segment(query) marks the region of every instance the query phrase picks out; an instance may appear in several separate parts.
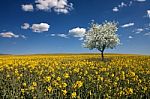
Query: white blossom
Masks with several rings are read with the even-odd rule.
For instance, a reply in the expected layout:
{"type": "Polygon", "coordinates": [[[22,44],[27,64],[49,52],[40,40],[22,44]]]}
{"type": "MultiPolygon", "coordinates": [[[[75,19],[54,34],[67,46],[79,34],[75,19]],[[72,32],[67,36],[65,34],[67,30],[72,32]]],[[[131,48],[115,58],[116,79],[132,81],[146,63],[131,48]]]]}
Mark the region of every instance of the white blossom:
{"type": "Polygon", "coordinates": [[[105,22],[102,24],[98,24],[93,22],[92,21],[91,26],[87,32],[85,34],[84,41],[83,45],[85,45],[83,46],[90,49],[94,49],[95,48],[102,52],[106,49],[104,48],[111,48],[111,49],[113,48],[120,43],[120,41],[118,35],[116,33],[118,29],[117,27],[117,23],[113,22],[105,22]]]}

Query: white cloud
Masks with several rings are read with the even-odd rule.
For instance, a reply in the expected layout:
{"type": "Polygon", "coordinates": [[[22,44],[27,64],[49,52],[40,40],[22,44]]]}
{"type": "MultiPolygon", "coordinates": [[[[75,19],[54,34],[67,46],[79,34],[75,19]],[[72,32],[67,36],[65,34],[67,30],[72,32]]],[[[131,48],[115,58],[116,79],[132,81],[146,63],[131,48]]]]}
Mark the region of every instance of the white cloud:
{"type": "MultiPolygon", "coordinates": [[[[112,9],[114,12],[118,12],[120,8],[127,7],[129,5],[124,3],[124,2],[120,2],[122,3],[112,9]]],[[[133,2],[130,2],[130,6],[131,4],[133,2]]]]}
{"type": "Polygon", "coordinates": [[[68,38],[69,37],[65,34],[57,34],[57,36],[64,38],[68,38]]]}
{"type": "Polygon", "coordinates": [[[150,19],[150,10],[147,10],[147,15],[150,19]]]}
{"type": "Polygon", "coordinates": [[[0,36],[6,38],[18,38],[20,36],[18,35],[17,35],[11,32],[2,32],[4,33],[0,33],[0,36]]]}
{"type": "Polygon", "coordinates": [[[138,2],[141,3],[147,1],[145,0],[129,0],[125,2],[122,2],[118,5],[112,9],[115,13],[116,12],[120,11],[121,8],[129,7],[133,5],[134,2],[138,2]]]}
{"type": "Polygon", "coordinates": [[[69,11],[73,9],[73,4],[72,3],[68,3],[68,0],[37,0],[35,1],[37,9],[47,11],[51,11],[53,9],[55,12],[60,13],[65,13],[65,14],[69,12],[69,11]]]}
{"type": "Polygon", "coordinates": [[[129,4],[130,7],[133,3],[133,1],[130,1],[129,4]]]}
{"type": "Polygon", "coordinates": [[[29,29],[30,28],[30,24],[26,23],[25,23],[20,27],[23,29],[29,29]]]}
{"type": "Polygon", "coordinates": [[[115,12],[118,12],[119,11],[118,7],[114,7],[112,10],[115,12]]]}
{"type": "Polygon", "coordinates": [[[86,29],[84,28],[80,28],[79,27],[69,30],[69,33],[75,37],[78,37],[83,38],[86,31],[86,29]]]}
{"type": "Polygon", "coordinates": [[[20,35],[20,37],[22,37],[24,39],[28,38],[24,35],[20,35]]]}
{"type": "Polygon", "coordinates": [[[144,29],[140,28],[139,28],[135,30],[135,33],[138,34],[144,31],[144,29]]]}
{"type": "Polygon", "coordinates": [[[83,40],[85,38],[82,37],[80,38],[79,39],[79,40],[83,40]]]}
{"type": "Polygon", "coordinates": [[[127,38],[131,39],[134,37],[130,36],[127,38]]]}
{"type": "Polygon", "coordinates": [[[145,30],[150,30],[150,28],[148,27],[146,27],[145,30]]]}
{"type": "Polygon", "coordinates": [[[123,2],[122,1],[120,5],[117,6],[120,8],[126,7],[128,5],[123,2]]]}
{"type": "Polygon", "coordinates": [[[150,36],[150,32],[146,33],[143,35],[147,36],[150,36]]]}
{"type": "Polygon", "coordinates": [[[140,2],[145,2],[147,0],[134,0],[140,2]]]}
{"type": "Polygon", "coordinates": [[[50,27],[51,26],[46,23],[41,23],[39,24],[33,24],[32,27],[29,28],[31,28],[33,32],[40,32],[38,33],[42,32],[45,32],[49,30],[50,27]]]}
{"type": "Polygon", "coordinates": [[[135,23],[128,23],[123,25],[120,27],[125,28],[130,27],[135,25],[133,24],[135,23]]]}
{"type": "Polygon", "coordinates": [[[30,11],[30,12],[34,10],[33,5],[31,4],[25,4],[27,5],[22,5],[22,10],[26,11],[30,11]]]}
{"type": "Polygon", "coordinates": [[[57,37],[68,38],[69,38],[68,35],[64,34],[50,34],[50,36],[55,37],[53,36],[57,37]]]}
{"type": "Polygon", "coordinates": [[[51,34],[50,36],[57,36],[55,34],[51,34]]]}

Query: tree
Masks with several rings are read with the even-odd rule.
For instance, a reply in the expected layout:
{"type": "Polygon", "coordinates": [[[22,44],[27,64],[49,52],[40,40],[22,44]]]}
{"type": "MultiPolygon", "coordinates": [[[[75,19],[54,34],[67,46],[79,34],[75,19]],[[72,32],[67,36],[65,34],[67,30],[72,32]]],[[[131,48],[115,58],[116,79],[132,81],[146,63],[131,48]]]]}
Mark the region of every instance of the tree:
{"type": "Polygon", "coordinates": [[[89,29],[85,34],[84,41],[83,45],[85,45],[83,46],[90,49],[94,49],[94,48],[99,50],[101,53],[102,60],[104,60],[104,50],[109,48],[113,49],[113,48],[120,43],[120,40],[117,34],[116,33],[118,29],[117,27],[117,23],[115,22],[109,22],[105,21],[104,23],[100,24],[98,24],[93,21],[92,21],[91,25],[89,29]]]}

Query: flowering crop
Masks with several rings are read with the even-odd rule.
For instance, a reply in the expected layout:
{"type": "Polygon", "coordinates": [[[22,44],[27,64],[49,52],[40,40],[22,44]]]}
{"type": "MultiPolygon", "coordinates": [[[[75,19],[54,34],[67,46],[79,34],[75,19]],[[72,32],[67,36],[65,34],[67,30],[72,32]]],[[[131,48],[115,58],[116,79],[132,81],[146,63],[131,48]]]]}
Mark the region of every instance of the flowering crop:
{"type": "Polygon", "coordinates": [[[99,56],[100,55],[94,54],[90,55],[41,55],[19,56],[0,56],[0,98],[3,99],[7,98],[10,99],[16,99],[14,98],[21,99],[48,99],[55,98],[62,99],[66,98],[89,99],[96,99],[103,98],[101,99],[118,98],[120,99],[125,98],[131,98],[135,99],[150,98],[150,56],[125,55],[106,55],[107,61],[100,61],[99,56]]]}

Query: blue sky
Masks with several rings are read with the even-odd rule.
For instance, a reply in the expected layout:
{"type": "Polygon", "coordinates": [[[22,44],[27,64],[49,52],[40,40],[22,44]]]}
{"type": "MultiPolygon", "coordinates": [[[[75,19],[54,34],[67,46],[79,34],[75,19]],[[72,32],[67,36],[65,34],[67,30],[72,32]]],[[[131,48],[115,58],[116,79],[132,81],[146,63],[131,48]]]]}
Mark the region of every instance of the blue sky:
{"type": "Polygon", "coordinates": [[[88,29],[90,21],[94,19],[97,23],[101,23],[106,20],[119,22],[119,29],[117,33],[120,36],[121,44],[112,50],[106,50],[106,52],[113,53],[122,53],[145,54],[150,54],[150,0],[59,0],[61,1],[55,0],[1,0],[0,5],[0,53],[15,54],[26,54],[49,53],[80,53],[95,52],[99,52],[96,50],[90,50],[81,46],[82,41],[82,34],[88,29]]]}

